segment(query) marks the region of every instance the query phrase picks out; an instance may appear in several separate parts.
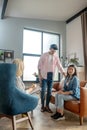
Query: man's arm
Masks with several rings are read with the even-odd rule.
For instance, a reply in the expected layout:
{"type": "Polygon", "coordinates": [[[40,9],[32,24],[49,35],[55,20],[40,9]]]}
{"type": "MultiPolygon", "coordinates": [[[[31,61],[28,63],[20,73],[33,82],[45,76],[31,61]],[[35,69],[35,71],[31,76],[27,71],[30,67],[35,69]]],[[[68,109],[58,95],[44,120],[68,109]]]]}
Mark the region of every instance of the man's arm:
{"type": "Polygon", "coordinates": [[[57,66],[58,68],[65,77],[66,75],[64,68],[63,68],[59,58],[57,55],[56,59],[57,57],[57,66]]]}

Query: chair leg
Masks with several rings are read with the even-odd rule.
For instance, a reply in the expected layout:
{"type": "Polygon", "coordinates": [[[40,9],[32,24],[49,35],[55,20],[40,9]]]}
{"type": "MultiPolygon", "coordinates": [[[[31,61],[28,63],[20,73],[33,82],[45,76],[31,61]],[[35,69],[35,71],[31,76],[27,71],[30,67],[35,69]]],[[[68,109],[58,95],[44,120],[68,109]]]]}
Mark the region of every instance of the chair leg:
{"type": "Polygon", "coordinates": [[[29,112],[27,112],[29,122],[32,129],[33,130],[34,129],[31,118],[29,112]]]}
{"type": "Polygon", "coordinates": [[[33,111],[31,111],[31,117],[33,117],[33,111]]]}
{"type": "Polygon", "coordinates": [[[16,116],[12,116],[12,124],[13,130],[16,130],[16,116]]]}
{"type": "Polygon", "coordinates": [[[83,125],[83,117],[80,117],[80,125],[83,125]]]}

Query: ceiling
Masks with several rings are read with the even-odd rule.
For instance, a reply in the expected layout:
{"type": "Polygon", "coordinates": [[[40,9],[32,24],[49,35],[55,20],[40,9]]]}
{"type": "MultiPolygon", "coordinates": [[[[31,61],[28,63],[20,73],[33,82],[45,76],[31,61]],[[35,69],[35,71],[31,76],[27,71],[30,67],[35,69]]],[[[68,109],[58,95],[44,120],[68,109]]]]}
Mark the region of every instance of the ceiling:
{"type": "MultiPolygon", "coordinates": [[[[68,19],[76,14],[82,10],[87,7],[87,0],[8,0],[6,9],[4,13],[4,17],[8,16],[9,17],[14,17],[27,18],[38,19],[47,20],[60,21],[64,21],[68,20],[68,19]]],[[[0,14],[1,14],[3,6],[3,1],[6,1],[4,0],[0,0],[0,14]]]]}

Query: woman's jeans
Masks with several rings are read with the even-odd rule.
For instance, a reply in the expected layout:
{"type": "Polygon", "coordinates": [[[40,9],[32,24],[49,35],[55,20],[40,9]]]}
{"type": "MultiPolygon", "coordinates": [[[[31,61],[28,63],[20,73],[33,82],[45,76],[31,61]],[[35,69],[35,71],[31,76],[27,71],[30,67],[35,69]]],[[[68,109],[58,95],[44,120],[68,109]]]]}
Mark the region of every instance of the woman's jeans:
{"type": "Polygon", "coordinates": [[[56,94],[55,97],[55,105],[57,109],[63,109],[64,107],[64,101],[67,101],[75,99],[73,96],[69,95],[60,94],[56,94]]]}
{"type": "Polygon", "coordinates": [[[45,96],[46,98],[46,106],[50,107],[49,106],[49,102],[50,102],[52,87],[53,79],[53,73],[52,72],[48,72],[47,75],[47,79],[42,79],[41,88],[41,101],[42,107],[44,107],[45,101],[45,96]],[[47,90],[47,94],[46,92],[47,90]]]}

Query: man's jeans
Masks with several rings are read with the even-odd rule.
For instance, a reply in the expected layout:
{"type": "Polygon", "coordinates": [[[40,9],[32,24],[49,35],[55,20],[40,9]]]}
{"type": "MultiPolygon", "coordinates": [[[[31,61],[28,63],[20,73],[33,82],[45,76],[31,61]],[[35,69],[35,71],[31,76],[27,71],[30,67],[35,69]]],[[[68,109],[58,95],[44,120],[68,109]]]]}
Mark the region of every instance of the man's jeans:
{"type": "Polygon", "coordinates": [[[51,95],[52,86],[53,80],[53,73],[52,72],[48,72],[47,75],[47,79],[42,79],[41,88],[41,101],[42,107],[44,107],[45,99],[45,95],[46,97],[46,107],[47,105],[49,108],[49,104],[51,95]],[[46,89],[47,91],[47,97],[46,94],[46,89]]]}

